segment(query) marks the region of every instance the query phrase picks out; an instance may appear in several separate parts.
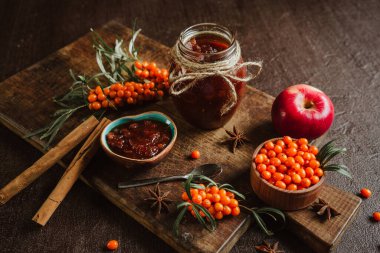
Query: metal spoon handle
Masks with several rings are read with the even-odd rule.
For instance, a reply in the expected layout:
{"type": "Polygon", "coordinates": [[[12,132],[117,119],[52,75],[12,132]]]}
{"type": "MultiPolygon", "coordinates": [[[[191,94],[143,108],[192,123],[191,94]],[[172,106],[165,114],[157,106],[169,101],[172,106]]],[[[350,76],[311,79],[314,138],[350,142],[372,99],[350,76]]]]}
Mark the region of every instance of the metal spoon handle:
{"type": "Polygon", "coordinates": [[[128,188],[141,186],[158,183],[161,182],[166,182],[180,180],[185,180],[188,178],[185,176],[169,176],[171,177],[166,177],[154,178],[138,180],[131,180],[126,182],[122,182],[118,184],[118,188],[122,189],[123,188],[128,188]]]}

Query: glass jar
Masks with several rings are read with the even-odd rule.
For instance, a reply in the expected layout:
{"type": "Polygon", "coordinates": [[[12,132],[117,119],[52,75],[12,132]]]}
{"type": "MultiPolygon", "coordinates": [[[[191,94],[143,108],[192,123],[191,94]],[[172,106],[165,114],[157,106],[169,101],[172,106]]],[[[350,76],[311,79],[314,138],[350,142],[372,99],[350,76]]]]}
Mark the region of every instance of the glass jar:
{"type": "Polygon", "coordinates": [[[230,30],[220,25],[209,23],[205,23],[192,26],[184,30],[181,34],[173,51],[175,55],[170,70],[170,77],[184,79],[171,88],[181,92],[172,92],[174,104],[180,113],[187,121],[193,125],[203,129],[214,129],[222,127],[231,119],[245,94],[246,88],[246,81],[241,81],[247,77],[247,70],[246,66],[239,67],[243,60],[240,54],[240,47],[233,34],[230,30]],[[202,65],[206,68],[212,67],[212,72],[205,70],[206,74],[202,71],[202,65]],[[222,70],[224,74],[220,74],[218,66],[222,65],[222,70]],[[196,69],[192,68],[191,64],[196,64],[196,69]],[[192,72],[196,77],[191,78],[192,72]],[[188,63],[184,66],[183,62],[188,63]],[[231,60],[233,65],[227,65],[231,63],[231,60]],[[200,74],[194,72],[201,72],[200,74]],[[190,78],[186,79],[188,75],[190,78]]]}

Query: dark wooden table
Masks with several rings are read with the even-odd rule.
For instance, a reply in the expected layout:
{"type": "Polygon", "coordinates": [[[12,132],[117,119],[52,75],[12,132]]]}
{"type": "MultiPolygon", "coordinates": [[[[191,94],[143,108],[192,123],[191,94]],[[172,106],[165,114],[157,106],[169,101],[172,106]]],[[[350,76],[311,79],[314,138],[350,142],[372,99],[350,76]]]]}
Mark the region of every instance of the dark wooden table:
{"type": "MultiPolygon", "coordinates": [[[[336,118],[330,134],[349,150],[342,161],[349,166],[354,176],[352,182],[336,174],[329,177],[330,183],[355,194],[363,187],[372,188],[373,198],[364,201],[358,216],[343,236],[336,252],[377,252],[380,248],[380,224],[371,221],[370,214],[380,210],[380,172],[379,168],[380,146],[380,4],[379,0],[357,1],[319,1],[276,1],[272,0],[248,1],[178,1],[161,0],[147,1],[52,1],[46,0],[24,1],[0,1],[0,81],[5,79],[67,44],[89,31],[89,27],[98,27],[115,17],[130,25],[135,17],[144,34],[168,45],[172,45],[183,28],[199,22],[217,22],[236,30],[246,59],[264,59],[264,72],[253,85],[275,97],[286,86],[297,83],[307,83],[321,88],[333,99],[336,111],[336,118]]],[[[53,188],[62,173],[62,169],[56,166],[37,181],[0,209],[0,252],[102,252],[107,239],[118,239],[121,244],[121,252],[171,252],[170,247],[130,218],[100,195],[79,181],[72,190],[46,227],[42,228],[32,223],[31,218],[53,188]]],[[[42,155],[4,127],[0,125],[0,186],[4,185],[42,155]]],[[[272,241],[279,240],[282,248],[289,252],[308,252],[312,250],[287,232],[282,232],[271,238],[266,238],[253,226],[238,242],[231,252],[253,252],[253,246],[265,239],[272,241]]]]}

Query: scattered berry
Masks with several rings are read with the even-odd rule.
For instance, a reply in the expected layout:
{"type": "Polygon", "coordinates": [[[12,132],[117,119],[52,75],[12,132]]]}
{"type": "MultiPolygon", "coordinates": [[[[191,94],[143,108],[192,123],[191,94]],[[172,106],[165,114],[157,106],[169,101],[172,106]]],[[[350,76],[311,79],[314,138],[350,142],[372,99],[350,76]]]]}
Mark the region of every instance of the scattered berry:
{"type": "Polygon", "coordinates": [[[372,193],[369,189],[365,188],[362,188],[360,194],[361,192],[361,195],[365,198],[369,198],[370,197],[372,193]]]}
{"type": "Polygon", "coordinates": [[[119,244],[117,240],[112,240],[108,241],[107,245],[107,249],[110,250],[114,251],[115,250],[118,248],[119,244]]]}
{"type": "Polygon", "coordinates": [[[192,150],[191,157],[191,158],[196,159],[200,158],[200,152],[198,150],[194,150],[193,152],[192,150]]]}

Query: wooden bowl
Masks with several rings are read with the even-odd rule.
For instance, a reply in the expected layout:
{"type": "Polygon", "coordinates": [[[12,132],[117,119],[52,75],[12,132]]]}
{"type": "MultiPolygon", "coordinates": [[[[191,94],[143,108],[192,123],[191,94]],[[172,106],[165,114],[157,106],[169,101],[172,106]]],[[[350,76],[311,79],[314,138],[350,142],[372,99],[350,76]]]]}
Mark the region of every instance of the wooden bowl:
{"type": "Polygon", "coordinates": [[[140,114],[122,117],[115,120],[108,124],[104,129],[100,137],[101,145],[106,154],[112,159],[126,167],[149,167],[153,166],[157,164],[164,159],[173,147],[177,137],[177,129],[175,124],[173,120],[168,116],[160,112],[154,111],[151,111],[140,114]],[[168,145],[159,153],[155,156],[151,158],[147,159],[135,159],[124,156],[117,154],[110,149],[106,140],[106,136],[111,130],[120,125],[125,124],[131,121],[140,121],[142,120],[153,120],[161,122],[169,126],[171,133],[172,137],[168,145]]]}
{"type": "Polygon", "coordinates": [[[271,184],[262,178],[259,172],[257,171],[255,161],[254,161],[256,156],[259,152],[266,142],[270,141],[274,142],[283,138],[275,138],[266,141],[259,145],[253,154],[251,170],[250,177],[251,185],[256,195],[263,201],[269,205],[276,208],[288,211],[292,211],[302,209],[307,207],[311,205],[318,197],[321,187],[325,180],[325,176],[322,176],[318,183],[306,189],[292,191],[279,188],[271,184]]]}

